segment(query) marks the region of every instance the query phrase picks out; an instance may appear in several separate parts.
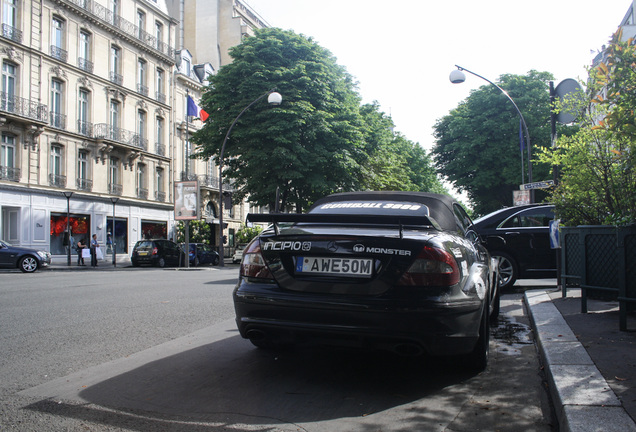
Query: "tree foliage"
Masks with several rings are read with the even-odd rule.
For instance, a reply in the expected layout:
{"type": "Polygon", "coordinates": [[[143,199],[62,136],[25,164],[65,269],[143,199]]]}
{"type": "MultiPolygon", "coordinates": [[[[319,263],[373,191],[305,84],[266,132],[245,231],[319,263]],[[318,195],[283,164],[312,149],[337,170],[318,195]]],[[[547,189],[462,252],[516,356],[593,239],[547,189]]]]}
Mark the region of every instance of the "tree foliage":
{"type": "Polygon", "coordinates": [[[304,36],[274,28],[260,29],[230,51],[233,61],[210,78],[210,84],[203,95],[201,105],[211,115],[204,127],[195,134],[192,141],[197,144],[196,157],[205,158],[213,157],[218,162],[225,135],[238,114],[260,96],[275,88],[283,97],[283,103],[277,107],[269,107],[264,99],[256,103],[241,115],[226,144],[223,160],[223,179],[231,181],[234,189],[233,200],[239,201],[246,197],[253,203],[274,209],[277,187],[281,198],[280,209],[294,207],[298,212],[319,198],[333,192],[369,189],[421,190],[425,188],[441,188],[427,154],[419,146],[392,132],[393,121],[378,110],[377,104],[362,105],[352,78],[328,51],[304,36]]]}
{"type": "Polygon", "coordinates": [[[636,105],[636,49],[631,40],[622,42],[620,30],[613,38],[605,53],[605,59],[590,70],[586,96],[580,109],[582,113],[580,130],[573,137],[559,137],[556,151],[544,151],[539,155],[542,161],[559,167],[560,174],[559,181],[550,198],[555,205],[557,214],[568,225],[594,225],[603,224],[618,225],[636,222],[636,174],[634,169],[636,164],[636,127],[634,113],[636,105]]]}
{"type": "Polygon", "coordinates": [[[239,230],[235,233],[235,244],[246,244],[250,242],[254,238],[260,234],[263,230],[263,228],[257,225],[251,227],[244,226],[239,230]]]}
{"type": "MultiPolygon", "coordinates": [[[[189,223],[189,242],[194,243],[203,243],[208,244],[212,234],[210,225],[205,220],[191,220],[189,223]]],[[[183,221],[179,221],[176,225],[176,242],[181,243],[185,242],[185,224],[183,221]]]]}
{"type": "MultiPolygon", "coordinates": [[[[432,151],[438,171],[444,176],[461,192],[466,192],[477,215],[484,214],[512,204],[513,190],[519,189],[519,184],[527,182],[521,176],[522,168],[519,132],[520,118],[510,101],[494,86],[487,84],[471,92],[468,98],[446,116],[437,121],[434,128],[435,144],[432,151]]],[[[552,75],[546,72],[531,71],[525,76],[508,74],[500,76],[497,84],[508,92],[521,111],[528,127],[533,154],[542,146],[550,146],[550,112],[549,85],[552,75]]],[[[533,161],[533,181],[548,179],[549,165],[539,164],[533,161]]],[[[524,171],[527,176],[527,154],[524,150],[524,171]]]]}

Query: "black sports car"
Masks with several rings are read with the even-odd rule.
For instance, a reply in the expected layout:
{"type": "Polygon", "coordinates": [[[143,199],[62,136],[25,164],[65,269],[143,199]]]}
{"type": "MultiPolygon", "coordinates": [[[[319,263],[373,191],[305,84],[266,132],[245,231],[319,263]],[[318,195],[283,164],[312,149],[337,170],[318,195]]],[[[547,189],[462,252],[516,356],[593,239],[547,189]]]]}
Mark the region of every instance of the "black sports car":
{"type": "Polygon", "coordinates": [[[498,262],[500,281],[500,289],[504,290],[513,286],[517,278],[556,278],[556,250],[550,247],[549,224],[554,218],[554,205],[548,204],[531,204],[520,206],[504,208],[475,220],[473,229],[482,239],[484,245],[498,262]]]}
{"type": "Polygon", "coordinates": [[[252,241],[244,251],[239,280],[233,294],[237,324],[241,335],[258,347],[269,348],[278,346],[310,343],[390,350],[405,355],[466,355],[469,366],[475,370],[482,370],[487,365],[490,318],[499,314],[499,296],[495,262],[470,230],[471,220],[461,206],[448,196],[415,192],[354,192],[330,195],[316,202],[306,214],[250,214],[247,219],[253,222],[272,222],[271,226],[252,241]]]}

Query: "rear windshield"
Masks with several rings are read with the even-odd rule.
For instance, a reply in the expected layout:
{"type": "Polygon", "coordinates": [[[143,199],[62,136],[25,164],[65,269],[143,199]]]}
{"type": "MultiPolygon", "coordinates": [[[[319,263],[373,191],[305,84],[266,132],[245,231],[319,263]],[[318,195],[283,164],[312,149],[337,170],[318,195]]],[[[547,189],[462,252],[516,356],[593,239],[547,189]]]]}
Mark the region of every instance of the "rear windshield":
{"type": "Polygon", "coordinates": [[[136,246],[138,248],[153,248],[153,242],[149,241],[139,241],[136,246]]]}
{"type": "Polygon", "coordinates": [[[429,209],[425,204],[417,203],[398,201],[340,201],[322,204],[311,210],[311,214],[360,214],[383,215],[390,215],[401,216],[405,215],[414,216],[430,216],[429,209]]]}

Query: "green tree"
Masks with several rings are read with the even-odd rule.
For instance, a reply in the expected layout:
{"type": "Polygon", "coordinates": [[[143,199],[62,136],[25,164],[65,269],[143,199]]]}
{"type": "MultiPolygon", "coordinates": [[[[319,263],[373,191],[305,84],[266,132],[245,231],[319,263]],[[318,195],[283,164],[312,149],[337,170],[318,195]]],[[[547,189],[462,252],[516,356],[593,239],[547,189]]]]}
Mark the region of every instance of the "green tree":
{"type": "MultiPolygon", "coordinates": [[[[485,85],[470,93],[468,98],[446,116],[437,121],[434,128],[435,143],[432,152],[438,172],[448,179],[460,192],[466,192],[476,215],[482,215],[512,204],[513,190],[519,189],[519,184],[527,181],[521,177],[521,154],[519,134],[520,120],[513,104],[493,85],[485,85]]],[[[522,112],[528,128],[534,156],[541,146],[550,146],[550,119],[549,81],[554,77],[546,72],[531,71],[525,76],[508,74],[500,76],[497,84],[508,92],[522,112]]],[[[533,162],[533,181],[549,179],[549,165],[533,162]]],[[[526,151],[524,155],[524,169],[527,175],[526,151]]],[[[540,193],[534,200],[541,200],[540,193]]]]}
{"type": "Polygon", "coordinates": [[[550,198],[555,205],[557,214],[568,225],[594,225],[603,224],[618,225],[636,222],[636,126],[634,112],[636,105],[636,49],[632,40],[622,41],[620,31],[613,36],[605,53],[604,60],[590,70],[586,95],[580,108],[582,113],[580,130],[572,137],[559,137],[557,149],[552,151],[546,149],[539,156],[541,161],[559,167],[559,181],[550,198]]]}
{"type": "Polygon", "coordinates": [[[304,36],[274,28],[261,29],[230,50],[233,62],[221,68],[216,75],[210,77],[210,84],[203,95],[201,105],[211,115],[204,127],[194,135],[193,141],[197,146],[196,156],[203,158],[214,157],[217,162],[224,137],[231,123],[241,111],[260,95],[275,87],[283,97],[283,104],[276,108],[266,106],[266,101],[255,105],[245,112],[235,126],[225,148],[223,178],[233,183],[235,200],[240,200],[247,196],[256,205],[269,205],[273,210],[277,187],[280,188],[281,208],[292,204],[299,211],[318,198],[337,190],[349,191],[358,188],[361,168],[355,157],[363,140],[360,130],[359,98],[351,76],[337,62],[331,53],[304,36]]]}
{"type": "MultiPolygon", "coordinates": [[[[191,220],[189,223],[189,242],[194,243],[203,243],[208,244],[212,234],[210,224],[209,224],[203,220],[191,220]]],[[[176,226],[176,242],[181,243],[185,242],[185,224],[183,221],[179,221],[176,226]]]]}
{"type": "Polygon", "coordinates": [[[236,232],[235,236],[235,240],[236,244],[246,244],[250,242],[254,238],[260,234],[263,230],[263,228],[257,225],[251,227],[243,226],[240,230],[236,232]]]}

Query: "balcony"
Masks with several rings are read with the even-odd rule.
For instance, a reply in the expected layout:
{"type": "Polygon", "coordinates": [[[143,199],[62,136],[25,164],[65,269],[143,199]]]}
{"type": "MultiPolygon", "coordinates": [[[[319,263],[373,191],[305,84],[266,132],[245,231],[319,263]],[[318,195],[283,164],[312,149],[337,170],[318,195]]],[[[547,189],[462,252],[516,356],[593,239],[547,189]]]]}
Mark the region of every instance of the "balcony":
{"type": "Polygon", "coordinates": [[[149,91],[148,87],[142,84],[138,84],[137,87],[137,92],[145,96],[148,96],[149,92],[149,91]]]}
{"type": "Polygon", "coordinates": [[[58,129],[62,129],[65,130],[66,128],[66,115],[51,112],[50,115],[50,126],[54,127],[58,129]]]}
{"type": "Polygon", "coordinates": [[[68,55],[67,51],[57,46],[51,44],[50,49],[50,55],[55,58],[63,62],[67,62],[67,59],[68,55]]]}
{"type": "Polygon", "coordinates": [[[123,85],[123,77],[122,75],[115,72],[111,71],[109,75],[109,77],[110,81],[118,85],[123,85]]]}
{"type": "Polygon", "coordinates": [[[91,192],[93,184],[92,180],[84,178],[77,178],[76,181],[76,185],[78,190],[84,191],[91,192]]]}
{"type": "Polygon", "coordinates": [[[30,101],[4,92],[0,92],[0,111],[8,112],[14,114],[44,123],[48,122],[48,107],[45,105],[41,105],[30,101]]]}
{"type": "Polygon", "coordinates": [[[160,92],[156,92],[155,97],[156,101],[157,101],[164,104],[166,103],[166,95],[160,92]]]}
{"type": "Polygon", "coordinates": [[[156,200],[161,202],[165,202],[166,198],[166,193],[162,191],[155,191],[155,196],[156,200]]]}
{"type": "Polygon", "coordinates": [[[147,200],[148,198],[148,189],[144,188],[137,188],[137,198],[147,200]]]}
{"type": "Polygon", "coordinates": [[[181,178],[180,176],[181,181],[193,181],[198,180],[197,176],[196,174],[188,173],[187,173],[184,171],[181,172],[181,178]]]}
{"type": "Polygon", "coordinates": [[[156,154],[161,156],[165,156],[165,152],[166,148],[164,144],[160,143],[156,143],[155,146],[155,152],[156,154]]]}
{"type": "Polygon", "coordinates": [[[92,137],[93,135],[93,124],[89,122],[85,122],[78,119],[77,124],[77,128],[78,133],[87,137],[92,137]]]}
{"type": "Polygon", "coordinates": [[[66,176],[62,175],[52,174],[53,173],[49,174],[49,185],[52,186],[60,188],[66,188],[66,182],[67,184],[66,176]]]}
{"type": "Polygon", "coordinates": [[[83,70],[87,72],[92,74],[94,69],[94,66],[92,62],[86,59],[80,57],[79,59],[78,57],[78,67],[83,70]]]}
{"type": "Polygon", "coordinates": [[[61,4],[66,6],[71,5],[76,9],[79,14],[104,24],[112,26],[122,34],[138,42],[147,48],[153,50],[174,61],[176,52],[170,45],[160,41],[155,36],[148,33],[143,30],[138,26],[113,13],[113,11],[93,0],[53,0],[54,3],[61,4]]]}
{"type": "Polygon", "coordinates": [[[6,24],[2,24],[2,35],[3,37],[11,40],[18,43],[22,43],[22,32],[19,30],[11,26],[6,24]]]}
{"type": "Polygon", "coordinates": [[[10,167],[4,166],[0,166],[0,180],[6,180],[10,181],[19,182],[21,177],[21,173],[20,168],[10,167]]]}
{"type": "Polygon", "coordinates": [[[123,191],[123,186],[120,184],[113,183],[109,183],[108,186],[108,192],[113,195],[116,195],[121,196],[123,191]]]}
{"type": "Polygon", "coordinates": [[[93,138],[100,139],[105,139],[128,145],[147,151],[148,144],[147,139],[140,137],[137,133],[111,126],[107,124],[95,124],[93,130],[93,138]]]}

